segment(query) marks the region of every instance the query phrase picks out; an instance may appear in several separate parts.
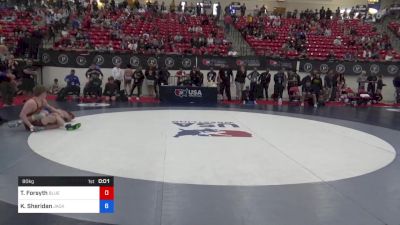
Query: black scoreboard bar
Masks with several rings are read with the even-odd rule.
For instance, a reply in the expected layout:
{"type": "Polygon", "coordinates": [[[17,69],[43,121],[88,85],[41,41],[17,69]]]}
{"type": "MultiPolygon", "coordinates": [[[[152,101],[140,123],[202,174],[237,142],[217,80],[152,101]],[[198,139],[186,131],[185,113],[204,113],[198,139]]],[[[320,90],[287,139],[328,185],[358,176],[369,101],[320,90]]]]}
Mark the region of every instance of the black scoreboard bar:
{"type": "Polygon", "coordinates": [[[18,179],[18,186],[114,186],[114,178],[111,176],[103,176],[83,177],[59,176],[55,177],[51,176],[19,176],[18,179]]]}

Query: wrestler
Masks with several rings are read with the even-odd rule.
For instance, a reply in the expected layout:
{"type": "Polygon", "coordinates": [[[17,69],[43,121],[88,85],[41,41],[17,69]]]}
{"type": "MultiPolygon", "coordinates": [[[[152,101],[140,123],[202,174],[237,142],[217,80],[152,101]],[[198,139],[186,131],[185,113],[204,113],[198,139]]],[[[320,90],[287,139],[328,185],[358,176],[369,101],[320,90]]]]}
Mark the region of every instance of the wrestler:
{"type": "Polygon", "coordinates": [[[20,113],[20,117],[21,121],[18,121],[14,124],[9,125],[10,127],[14,127],[18,126],[23,123],[27,129],[33,132],[48,129],[56,129],[65,126],[65,129],[70,130],[74,130],[78,129],[81,125],[80,123],[74,124],[69,124],[65,125],[66,122],[70,122],[75,116],[71,113],[67,112],[63,110],[57,109],[52,106],[48,104],[47,99],[46,101],[47,92],[46,88],[42,86],[38,86],[34,88],[33,93],[34,96],[25,103],[20,113]]]}

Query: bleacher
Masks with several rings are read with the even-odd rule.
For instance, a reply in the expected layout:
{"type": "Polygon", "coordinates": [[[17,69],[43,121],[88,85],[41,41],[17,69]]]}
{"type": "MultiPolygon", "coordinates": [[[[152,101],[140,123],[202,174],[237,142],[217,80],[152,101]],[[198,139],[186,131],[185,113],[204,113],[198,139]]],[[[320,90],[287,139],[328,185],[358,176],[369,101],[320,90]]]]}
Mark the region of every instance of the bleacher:
{"type": "MultiPolygon", "coordinates": [[[[351,45],[348,43],[351,36],[344,33],[344,28],[354,28],[358,35],[362,35],[368,37],[374,37],[379,34],[373,30],[373,26],[370,24],[364,23],[356,19],[344,20],[343,23],[339,23],[338,20],[332,20],[327,22],[327,27],[331,29],[331,35],[329,36],[311,34],[310,32],[306,32],[306,51],[309,58],[326,59],[329,53],[332,51],[336,59],[343,59],[345,54],[349,53],[355,56],[359,59],[363,59],[362,48],[360,52],[360,46],[356,45],[351,45]],[[340,35],[343,44],[339,46],[334,45],[334,39],[340,35]]],[[[271,26],[272,21],[269,20],[270,23],[264,23],[266,24],[264,28],[265,32],[276,32],[277,36],[274,40],[263,40],[251,35],[246,35],[245,39],[258,55],[263,55],[268,48],[275,53],[280,51],[283,45],[287,40],[292,26],[301,23],[301,19],[281,19],[281,26],[275,27],[271,26]]],[[[242,29],[247,26],[246,17],[240,17],[235,25],[238,30],[242,29]]],[[[293,58],[299,57],[300,53],[294,50],[286,52],[286,57],[293,58]]],[[[386,50],[381,50],[379,59],[383,59],[387,52],[386,50]]],[[[395,58],[400,60],[400,55],[396,53],[395,58]]]]}
{"type": "MultiPolygon", "coordinates": [[[[143,38],[145,33],[151,35],[158,40],[164,40],[164,46],[163,51],[166,53],[174,53],[174,51],[172,45],[174,45],[174,49],[180,51],[175,53],[188,53],[199,55],[209,53],[207,54],[227,55],[229,48],[229,43],[216,44],[210,45],[193,50],[190,41],[193,35],[198,37],[199,33],[189,32],[189,28],[195,26],[200,26],[205,38],[209,37],[213,32],[216,37],[222,40],[224,39],[224,34],[223,29],[218,27],[213,20],[209,19],[207,24],[202,24],[202,21],[206,19],[206,16],[194,16],[184,15],[187,21],[183,24],[179,23],[179,14],[165,14],[161,17],[156,17],[150,13],[147,12],[138,14],[123,21],[121,25],[121,33],[132,38],[143,38]],[[179,42],[172,43],[167,40],[174,39],[175,35],[181,35],[183,39],[179,42]]],[[[121,49],[121,40],[116,40],[111,38],[112,29],[93,27],[91,23],[91,26],[82,26],[81,31],[90,37],[90,42],[93,46],[102,45],[107,45],[112,44],[113,50],[120,51],[127,49],[121,49]]],[[[126,18],[126,15],[121,11],[116,11],[116,14],[106,16],[112,21],[120,20],[121,17],[126,18]]],[[[68,35],[55,44],[55,48],[59,48],[64,40],[68,40],[78,32],[75,30],[70,30],[68,35]]],[[[79,47],[83,49],[83,43],[78,43],[79,47]]]]}
{"type": "Polygon", "coordinates": [[[400,22],[395,21],[391,21],[388,25],[389,30],[391,30],[395,35],[396,33],[396,36],[400,38],[400,22]]]}
{"type": "MultiPolygon", "coordinates": [[[[20,12],[15,10],[7,9],[0,9],[0,36],[4,37],[4,45],[11,47],[16,46],[19,37],[16,35],[16,31],[24,31],[33,32],[35,28],[35,24],[42,19],[39,17],[32,18],[32,16],[27,12],[20,12]]],[[[47,28],[44,26],[37,27],[43,31],[46,31],[47,28]]]]}

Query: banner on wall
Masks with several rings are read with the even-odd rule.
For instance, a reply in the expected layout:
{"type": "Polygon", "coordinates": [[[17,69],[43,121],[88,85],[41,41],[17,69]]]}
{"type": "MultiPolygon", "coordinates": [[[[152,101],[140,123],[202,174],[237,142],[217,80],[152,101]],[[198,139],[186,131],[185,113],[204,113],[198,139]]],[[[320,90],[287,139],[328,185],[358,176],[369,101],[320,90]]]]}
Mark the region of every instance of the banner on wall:
{"type": "Polygon", "coordinates": [[[52,51],[44,51],[41,56],[41,60],[44,66],[70,67],[77,68],[87,68],[93,63],[103,68],[111,68],[119,64],[120,64],[124,67],[129,64],[135,68],[139,67],[146,68],[151,66],[166,67],[169,69],[176,70],[180,68],[185,69],[189,69],[196,65],[195,57],[191,56],[165,55],[158,56],[150,55],[137,55],[125,53],[95,52],[86,53],[74,52],[52,51]]]}
{"type": "Polygon", "coordinates": [[[336,61],[329,61],[307,60],[301,60],[300,65],[299,72],[310,72],[316,70],[322,73],[327,73],[330,69],[338,73],[342,73],[346,75],[359,75],[363,70],[368,74],[374,73],[379,74],[385,76],[393,76],[399,73],[400,67],[400,62],[358,62],[336,61]]]}
{"type": "Polygon", "coordinates": [[[172,70],[176,70],[181,69],[188,70],[194,67],[198,67],[203,70],[208,70],[211,66],[217,69],[223,66],[236,69],[243,64],[250,68],[254,67],[263,70],[267,69],[276,70],[283,68],[290,70],[296,69],[299,62],[299,72],[309,72],[316,70],[325,73],[331,70],[348,75],[358,75],[365,70],[368,74],[373,73],[377,73],[386,76],[392,76],[398,74],[400,70],[400,62],[358,62],[336,61],[303,60],[274,58],[259,56],[229,57],[207,56],[177,55],[138,55],[126,53],[94,52],[76,52],[47,50],[42,53],[41,60],[43,66],[68,67],[77,68],[88,68],[93,62],[103,68],[111,68],[120,63],[124,67],[129,64],[135,68],[140,67],[145,68],[152,66],[165,67],[172,70]]]}

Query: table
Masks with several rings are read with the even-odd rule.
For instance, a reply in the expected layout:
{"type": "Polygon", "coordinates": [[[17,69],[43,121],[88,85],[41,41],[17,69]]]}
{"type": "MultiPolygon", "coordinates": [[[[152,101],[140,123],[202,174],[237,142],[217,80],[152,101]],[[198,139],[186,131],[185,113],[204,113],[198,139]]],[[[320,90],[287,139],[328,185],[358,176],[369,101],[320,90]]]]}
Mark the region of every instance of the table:
{"type": "Polygon", "coordinates": [[[161,86],[159,91],[160,95],[160,102],[167,104],[174,104],[195,105],[213,105],[217,104],[217,93],[218,95],[217,87],[203,87],[181,86],[161,86]]]}

